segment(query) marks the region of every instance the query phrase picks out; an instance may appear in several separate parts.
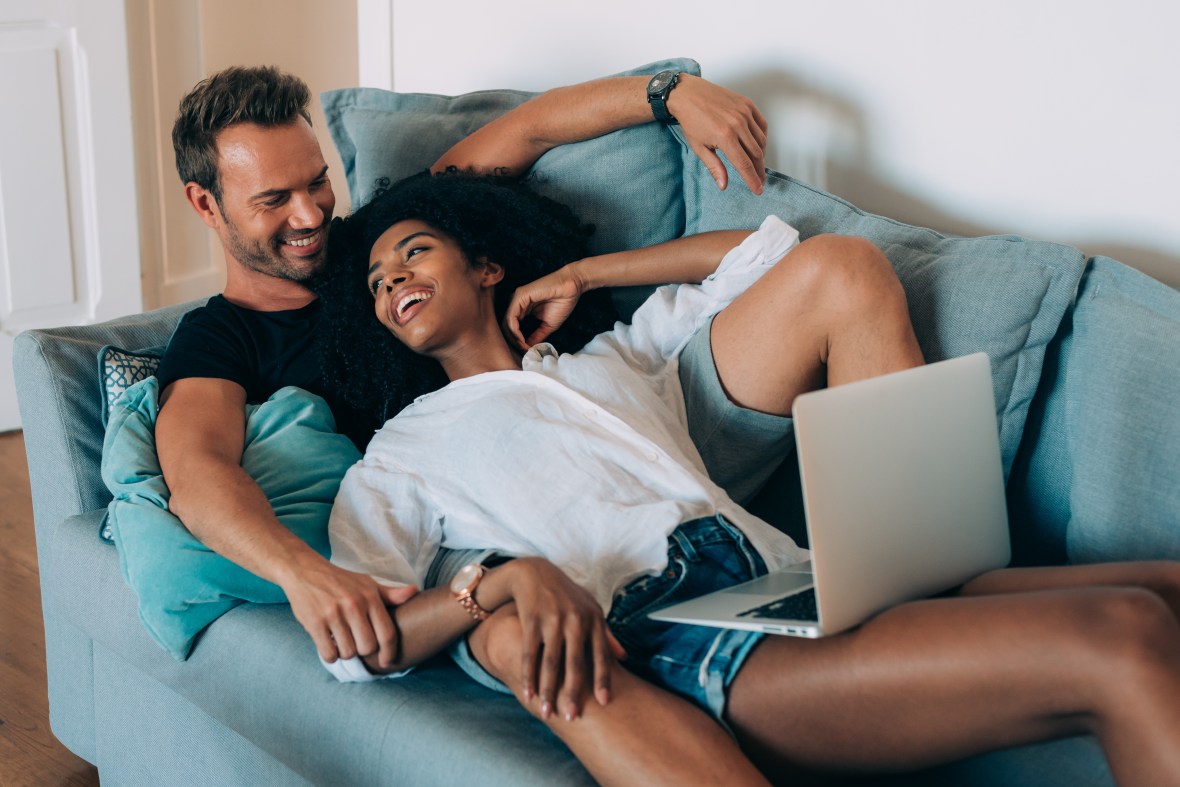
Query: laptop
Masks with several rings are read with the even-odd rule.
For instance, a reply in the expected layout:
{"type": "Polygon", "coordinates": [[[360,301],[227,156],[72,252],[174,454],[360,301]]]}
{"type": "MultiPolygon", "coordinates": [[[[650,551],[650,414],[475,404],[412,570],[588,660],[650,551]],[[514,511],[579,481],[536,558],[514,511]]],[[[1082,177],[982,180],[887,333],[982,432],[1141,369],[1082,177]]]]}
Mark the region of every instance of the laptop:
{"type": "Polygon", "coordinates": [[[751,630],[805,637],[827,636],[851,628],[890,606],[946,591],[983,572],[1008,565],[1011,555],[995,405],[988,355],[980,353],[801,395],[792,406],[811,560],[754,580],[650,613],[657,620],[751,630]]]}

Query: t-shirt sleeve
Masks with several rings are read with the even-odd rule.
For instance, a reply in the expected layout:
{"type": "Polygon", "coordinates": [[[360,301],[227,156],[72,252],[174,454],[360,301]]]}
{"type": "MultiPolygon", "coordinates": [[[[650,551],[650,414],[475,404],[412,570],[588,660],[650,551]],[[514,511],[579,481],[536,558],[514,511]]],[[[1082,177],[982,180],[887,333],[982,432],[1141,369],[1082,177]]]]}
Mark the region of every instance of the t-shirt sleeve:
{"type": "Polygon", "coordinates": [[[248,391],[252,389],[255,375],[243,333],[220,317],[217,312],[205,307],[186,314],[175,330],[165,351],[156,374],[161,392],[175,380],[202,377],[231,380],[248,391]]]}
{"type": "Polygon", "coordinates": [[[775,216],[768,216],[757,230],[724,256],[716,271],[699,284],[674,284],[660,287],[635,311],[630,325],[618,324],[614,330],[598,336],[585,348],[586,352],[617,352],[633,369],[653,374],[664,367],[670,359],[675,358],[696,332],[757,280],[799,242],[799,231],[775,216]]]}

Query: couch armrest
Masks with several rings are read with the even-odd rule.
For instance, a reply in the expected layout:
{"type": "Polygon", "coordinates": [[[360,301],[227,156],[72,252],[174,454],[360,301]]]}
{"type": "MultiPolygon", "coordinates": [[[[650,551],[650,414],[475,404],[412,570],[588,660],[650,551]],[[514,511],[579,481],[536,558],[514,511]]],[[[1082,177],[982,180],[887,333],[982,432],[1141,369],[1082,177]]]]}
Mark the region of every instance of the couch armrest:
{"type": "Polygon", "coordinates": [[[102,347],[109,344],[132,350],[163,348],[182,315],[205,301],[195,301],[92,325],[25,331],[15,339],[14,374],[28,463],[43,589],[52,564],[48,550],[49,529],[69,517],[106,506],[110,498],[99,473],[103,439],[101,386],[96,357],[102,347]]]}

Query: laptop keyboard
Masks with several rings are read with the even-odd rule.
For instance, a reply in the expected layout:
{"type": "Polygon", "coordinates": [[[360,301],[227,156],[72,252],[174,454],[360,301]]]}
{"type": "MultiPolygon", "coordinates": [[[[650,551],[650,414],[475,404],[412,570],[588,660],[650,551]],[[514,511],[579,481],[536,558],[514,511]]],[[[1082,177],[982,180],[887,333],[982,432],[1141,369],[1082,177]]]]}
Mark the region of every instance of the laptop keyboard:
{"type": "Polygon", "coordinates": [[[737,617],[769,618],[791,620],[818,621],[818,613],[814,588],[805,591],[772,601],[741,613],[737,617]]]}

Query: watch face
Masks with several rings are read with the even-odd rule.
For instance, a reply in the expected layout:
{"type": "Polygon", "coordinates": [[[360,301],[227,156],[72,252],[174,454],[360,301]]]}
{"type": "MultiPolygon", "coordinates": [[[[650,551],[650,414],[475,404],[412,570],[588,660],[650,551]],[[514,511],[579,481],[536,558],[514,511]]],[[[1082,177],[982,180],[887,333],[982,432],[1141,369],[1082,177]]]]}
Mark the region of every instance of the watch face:
{"type": "Polygon", "coordinates": [[[648,90],[649,94],[659,93],[665,89],[671,81],[674,72],[667,71],[659,73],[653,77],[649,83],[648,90]]]}
{"type": "Polygon", "coordinates": [[[470,587],[480,574],[480,566],[477,564],[469,564],[460,569],[453,578],[451,585],[452,592],[459,593],[470,587]]]}

